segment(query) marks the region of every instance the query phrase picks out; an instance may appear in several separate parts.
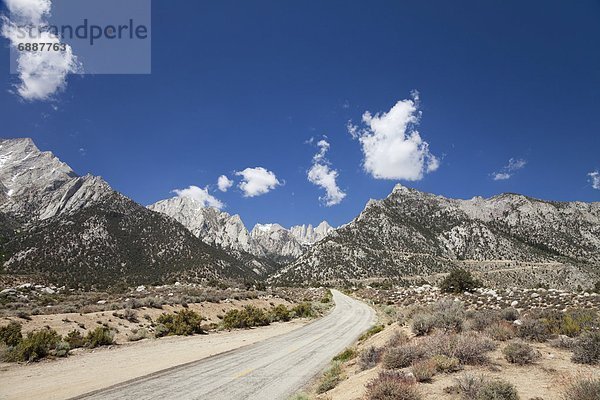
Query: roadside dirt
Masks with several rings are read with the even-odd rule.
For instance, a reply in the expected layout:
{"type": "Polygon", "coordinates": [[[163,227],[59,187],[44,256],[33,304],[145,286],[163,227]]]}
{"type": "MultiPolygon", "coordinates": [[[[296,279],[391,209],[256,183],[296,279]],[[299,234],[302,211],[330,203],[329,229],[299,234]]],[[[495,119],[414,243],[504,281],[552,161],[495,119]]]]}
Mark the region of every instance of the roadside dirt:
{"type": "MultiPolygon", "coordinates": [[[[29,400],[40,399],[64,399],[83,394],[155,372],[215,355],[295,330],[310,321],[304,320],[296,320],[288,323],[275,323],[265,327],[229,332],[218,332],[205,335],[186,337],[167,337],[159,339],[146,339],[142,341],[92,350],[83,350],[78,354],[65,359],[49,360],[30,365],[0,364],[0,400],[25,399],[29,400]]],[[[223,307],[223,303],[214,306],[223,307]]]]}

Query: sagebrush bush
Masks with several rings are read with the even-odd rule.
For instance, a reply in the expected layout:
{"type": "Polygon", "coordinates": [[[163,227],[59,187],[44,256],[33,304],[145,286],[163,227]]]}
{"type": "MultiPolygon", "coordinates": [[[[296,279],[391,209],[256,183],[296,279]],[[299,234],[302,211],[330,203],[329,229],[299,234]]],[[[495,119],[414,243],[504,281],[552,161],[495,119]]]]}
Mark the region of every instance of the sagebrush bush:
{"type": "Polygon", "coordinates": [[[477,395],[477,400],[519,400],[520,398],[516,389],[514,385],[508,382],[501,380],[490,380],[492,381],[485,382],[480,389],[477,395]]]}
{"type": "Polygon", "coordinates": [[[550,338],[550,332],[547,325],[543,320],[532,318],[529,318],[522,320],[522,324],[518,326],[517,331],[517,336],[521,338],[534,341],[543,342],[550,338]]]}
{"type": "Polygon", "coordinates": [[[114,336],[111,330],[106,327],[102,326],[88,332],[85,338],[84,342],[86,347],[93,348],[108,345],[114,344],[114,336]]]}
{"type": "Polygon", "coordinates": [[[512,342],[507,345],[502,351],[507,361],[514,364],[523,365],[530,364],[537,361],[541,358],[541,353],[528,344],[520,342],[512,342]]]}
{"type": "Polygon", "coordinates": [[[492,340],[484,336],[478,335],[471,332],[466,333],[446,335],[437,335],[429,337],[423,342],[422,346],[428,356],[432,357],[436,355],[442,355],[457,358],[462,364],[475,365],[484,363],[488,360],[487,353],[495,349],[496,345],[492,340]]]}
{"type": "Polygon", "coordinates": [[[297,318],[310,318],[314,317],[315,313],[312,304],[309,302],[304,302],[297,305],[292,308],[292,311],[296,319],[297,318]]]}
{"type": "Polygon", "coordinates": [[[519,400],[519,397],[515,387],[508,382],[501,380],[491,380],[483,376],[477,376],[469,374],[465,374],[457,379],[457,386],[463,400],[519,400]]]}
{"type": "Polygon", "coordinates": [[[437,372],[447,373],[451,373],[460,370],[460,360],[455,357],[449,357],[445,355],[439,354],[431,356],[430,360],[435,364],[437,372]]]}
{"type": "Polygon", "coordinates": [[[381,359],[382,349],[377,348],[373,346],[370,346],[362,351],[360,354],[358,364],[360,369],[363,370],[371,369],[377,365],[381,359]]]}
{"type": "Polygon", "coordinates": [[[463,303],[448,299],[444,299],[437,302],[434,307],[434,327],[445,332],[462,332],[465,314],[463,303]]]}
{"type": "Polygon", "coordinates": [[[411,366],[411,371],[417,382],[429,382],[433,377],[437,371],[437,365],[431,358],[426,360],[422,360],[413,362],[411,366]]]}
{"type": "Polygon", "coordinates": [[[232,329],[237,328],[241,329],[246,328],[269,325],[270,321],[269,317],[263,310],[251,305],[247,305],[242,309],[236,309],[228,311],[223,318],[223,327],[226,329],[232,329]]]}
{"type": "Polygon", "coordinates": [[[343,379],[342,374],[341,362],[333,362],[331,366],[323,375],[321,379],[317,388],[317,391],[319,394],[324,393],[332,389],[343,379]]]}
{"type": "Polygon", "coordinates": [[[575,340],[572,349],[573,353],[572,358],[572,362],[583,364],[596,364],[600,363],[600,331],[590,332],[585,333],[575,340]]]}
{"type": "Polygon", "coordinates": [[[600,379],[589,377],[578,377],[575,381],[570,384],[564,391],[562,397],[563,400],[596,400],[600,399],[600,379]]]}
{"type": "Polygon", "coordinates": [[[408,343],[410,339],[407,334],[402,331],[395,331],[386,343],[385,348],[394,347],[408,343]]]}
{"type": "Polygon", "coordinates": [[[471,329],[481,332],[490,326],[496,324],[501,321],[500,313],[494,310],[479,310],[472,313],[469,323],[471,329]]]}
{"type": "Polygon", "coordinates": [[[57,344],[62,340],[59,334],[52,329],[45,328],[38,331],[30,332],[12,350],[9,355],[10,361],[36,361],[45,357],[50,354],[50,351],[55,349],[57,344]]]}
{"type": "Polygon", "coordinates": [[[126,308],[123,313],[123,318],[130,322],[135,323],[139,322],[137,314],[134,310],[130,308],[126,308]]]}
{"type": "Polygon", "coordinates": [[[291,312],[285,305],[281,304],[274,307],[270,312],[272,322],[273,321],[281,321],[286,322],[290,320],[291,318],[291,312]]]}
{"type": "Polygon", "coordinates": [[[67,357],[71,348],[69,344],[65,341],[59,341],[56,345],[54,349],[53,354],[58,357],[67,357]]]}
{"type": "Polygon", "coordinates": [[[502,319],[512,322],[518,319],[519,319],[520,315],[519,311],[513,307],[509,307],[502,310],[501,309],[500,315],[502,319]]]}
{"type": "Polygon", "coordinates": [[[202,321],[204,320],[202,316],[196,312],[188,309],[184,309],[172,314],[162,314],[156,319],[157,323],[163,325],[166,329],[166,334],[164,330],[160,333],[168,335],[183,335],[202,334],[204,331],[201,326],[202,321]]]}
{"type": "Polygon", "coordinates": [[[462,293],[466,291],[470,292],[482,284],[475,279],[470,272],[464,269],[460,268],[452,271],[449,274],[441,283],[440,287],[443,292],[448,293],[462,293]]]}
{"type": "Polygon", "coordinates": [[[23,326],[17,322],[11,321],[8,325],[0,327],[0,341],[8,346],[13,347],[18,345],[22,340],[22,334],[21,330],[23,326]]]}
{"type": "Polygon", "coordinates": [[[484,333],[491,338],[498,341],[506,341],[514,338],[516,331],[515,327],[511,323],[504,321],[499,322],[491,325],[484,330],[484,333]]]}
{"type": "Polygon", "coordinates": [[[407,343],[407,344],[387,349],[383,357],[383,364],[386,369],[398,369],[408,367],[415,361],[425,355],[425,349],[420,345],[412,343],[407,343]]]}
{"type": "Polygon", "coordinates": [[[72,331],[68,332],[64,339],[69,345],[71,350],[72,349],[79,348],[84,346],[84,338],[80,331],[73,329],[72,331]]]}
{"type": "Polygon", "coordinates": [[[131,333],[127,336],[128,340],[133,342],[148,338],[149,336],[148,330],[144,328],[139,328],[141,329],[133,329],[131,333]]]}
{"type": "Polygon", "coordinates": [[[435,326],[435,317],[431,314],[418,314],[413,317],[411,328],[412,326],[412,332],[417,336],[422,336],[430,334],[434,330],[435,326]]]}
{"type": "Polygon", "coordinates": [[[415,384],[413,379],[400,372],[390,371],[381,371],[378,377],[370,381],[366,386],[366,391],[365,400],[422,400],[423,398],[415,384]]]}

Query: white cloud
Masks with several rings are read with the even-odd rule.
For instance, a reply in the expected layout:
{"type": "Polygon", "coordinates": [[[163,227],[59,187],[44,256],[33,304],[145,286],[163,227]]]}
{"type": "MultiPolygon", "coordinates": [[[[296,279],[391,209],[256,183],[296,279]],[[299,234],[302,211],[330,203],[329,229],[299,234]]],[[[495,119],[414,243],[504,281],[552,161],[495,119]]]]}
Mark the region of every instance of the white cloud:
{"type": "Polygon", "coordinates": [[[243,177],[243,181],[238,186],[244,193],[244,197],[256,197],[265,194],[274,189],[280,184],[275,174],[262,167],[258,167],[254,168],[247,168],[244,170],[236,173],[236,175],[243,177]]]}
{"type": "MultiPolygon", "coordinates": [[[[20,83],[16,85],[17,92],[24,99],[29,101],[38,100],[47,100],[66,86],[66,78],[68,74],[80,72],[81,66],[69,45],[65,45],[65,51],[17,51],[16,69],[20,79],[20,83]]],[[[15,49],[22,43],[43,43],[60,44],[60,38],[53,34],[42,29],[46,24],[45,19],[50,14],[51,0],[6,0],[7,7],[11,13],[10,18],[2,17],[2,35],[10,41],[11,46],[15,49]],[[28,33],[24,35],[24,28],[28,33]]]]}
{"type": "Polygon", "coordinates": [[[320,140],[317,144],[319,151],[313,158],[313,163],[307,174],[308,180],[312,183],[326,190],[326,193],[324,197],[320,197],[320,200],[324,202],[326,206],[331,206],[339,204],[347,195],[338,186],[336,181],[338,177],[338,171],[330,168],[330,164],[325,156],[331,145],[325,140],[320,140]]]}
{"type": "Polygon", "coordinates": [[[172,191],[178,196],[193,199],[203,207],[213,207],[218,209],[222,209],[225,205],[219,200],[210,194],[208,192],[208,188],[203,189],[199,187],[195,186],[190,186],[185,189],[176,189],[172,191]]]}
{"type": "Polygon", "coordinates": [[[370,173],[375,179],[399,179],[413,181],[421,180],[425,174],[437,170],[440,164],[439,159],[429,152],[429,144],[423,140],[416,129],[421,115],[418,109],[418,92],[414,91],[411,99],[398,101],[388,112],[384,112],[373,115],[368,111],[363,114],[362,121],[365,127],[361,128],[351,123],[347,126],[349,133],[361,143],[364,156],[363,166],[366,172],[370,173]]]}
{"type": "Polygon", "coordinates": [[[515,172],[525,167],[528,161],[521,159],[517,159],[511,158],[506,166],[504,166],[501,171],[491,173],[493,180],[497,181],[502,180],[508,180],[513,176],[515,172]]]}
{"type": "Polygon", "coordinates": [[[598,171],[595,171],[588,173],[588,175],[590,177],[590,181],[594,189],[600,190],[600,172],[598,171]]]}
{"type": "Polygon", "coordinates": [[[233,187],[233,180],[231,180],[225,175],[220,175],[218,179],[217,186],[218,184],[218,189],[222,192],[227,192],[229,188],[233,187]]]}

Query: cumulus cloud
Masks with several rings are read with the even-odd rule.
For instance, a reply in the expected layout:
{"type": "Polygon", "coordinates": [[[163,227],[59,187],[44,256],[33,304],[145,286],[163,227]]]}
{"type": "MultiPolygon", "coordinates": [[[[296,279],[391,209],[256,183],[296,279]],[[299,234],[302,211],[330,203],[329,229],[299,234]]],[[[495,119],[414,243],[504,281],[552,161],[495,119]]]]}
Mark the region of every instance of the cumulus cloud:
{"type": "Polygon", "coordinates": [[[180,197],[192,199],[201,205],[201,207],[213,207],[218,209],[222,209],[225,205],[219,200],[213,196],[208,192],[208,187],[204,189],[193,185],[185,189],[177,189],[173,190],[173,193],[180,197]]]}
{"type": "Polygon", "coordinates": [[[244,170],[236,173],[237,176],[242,176],[242,181],[238,186],[243,192],[245,197],[256,197],[265,194],[274,189],[281,184],[274,173],[262,167],[258,167],[254,168],[247,168],[244,170]]]}
{"type": "Polygon", "coordinates": [[[331,206],[339,204],[347,195],[337,186],[338,171],[330,167],[330,164],[326,157],[326,154],[330,147],[330,144],[325,140],[320,140],[317,144],[319,151],[313,158],[313,162],[311,167],[307,173],[308,180],[312,183],[326,190],[326,195],[319,199],[327,206],[331,206]]]}
{"type": "Polygon", "coordinates": [[[598,171],[595,171],[588,173],[589,178],[590,176],[590,182],[593,188],[599,190],[600,190],[600,172],[598,171]]]}
{"type": "Polygon", "coordinates": [[[218,184],[218,189],[222,192],[227,192],[229,188],[233,187],[233,180],[231,180],[225,175],[220,175],[218,179],[217,186],[218,184]]]}
{"type": "MultiPolygon", "coordinates": [[[[64,44],[64,51],[17,51],[16,66],[20,81],[16,86],[17,92],[22,98],[29,101],[40,100],[47,100],[66,86],[66,78],[69,73],[76,73],[81,71],[81,65],[74,54],[71,46],[64,44]]],[[[2,35],[10,41],[10,45],[15,49],[21,44],[32,43],[40,43],[61,44],[60,38],[43,28],[47,25],[46,18],[50,15],[51,0],[4,0],[10,12],[10,18],[2,17],[2,35]],[[35,34],[23,35],[24,29],[35,34]]]]}
{"type": "Polygon", "coordinates": [[[430,152],[428,143],[421,138],[420,133],[416,130],[421,114],[418,108],[419,104],[419,92],[413,91],[411,99],[400,100],[387,112],[383,112],[372,115],[368,110],[362,115],[363,128],[349,122],[347,127],[350,134],[361,143],[364,157],[363,164],[365,171],[377,179],[399,179],[413,181],[421,180],[425,174],[437,170],[440,164],[439,159],[430,152]]]}
{"type": "Polygon", "coordinates": [[[496,181],[503,180],[508,180],[513,176],[515,172],[525,167],[528,161],[521,159],[517,159],[511,158],[506,166],[503,167],[501,171],[492,173],[492,179],[496,181]]]}

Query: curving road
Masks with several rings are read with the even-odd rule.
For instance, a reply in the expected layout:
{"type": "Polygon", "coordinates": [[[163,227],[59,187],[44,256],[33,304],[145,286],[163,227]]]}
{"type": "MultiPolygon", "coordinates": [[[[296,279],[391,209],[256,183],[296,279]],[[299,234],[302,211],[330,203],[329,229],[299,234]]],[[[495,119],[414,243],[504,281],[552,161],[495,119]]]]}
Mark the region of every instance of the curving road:
{"type": "Polygon", "coordinates": [[[332,290],[336,306],[328,315],[303,327],[286,334],[258,343],[229,352],[156,373],[105,389],[77,397],[77,399],[127,400],[156,399],[178,399],[182,400],[195,399],[227,400],[236,399],[286,399],[299,390],[317,374],[325,368],[334,356],[357,340],[361,333],[375,323],[375,313],[372,308],[337,291],[332,290]]]}

